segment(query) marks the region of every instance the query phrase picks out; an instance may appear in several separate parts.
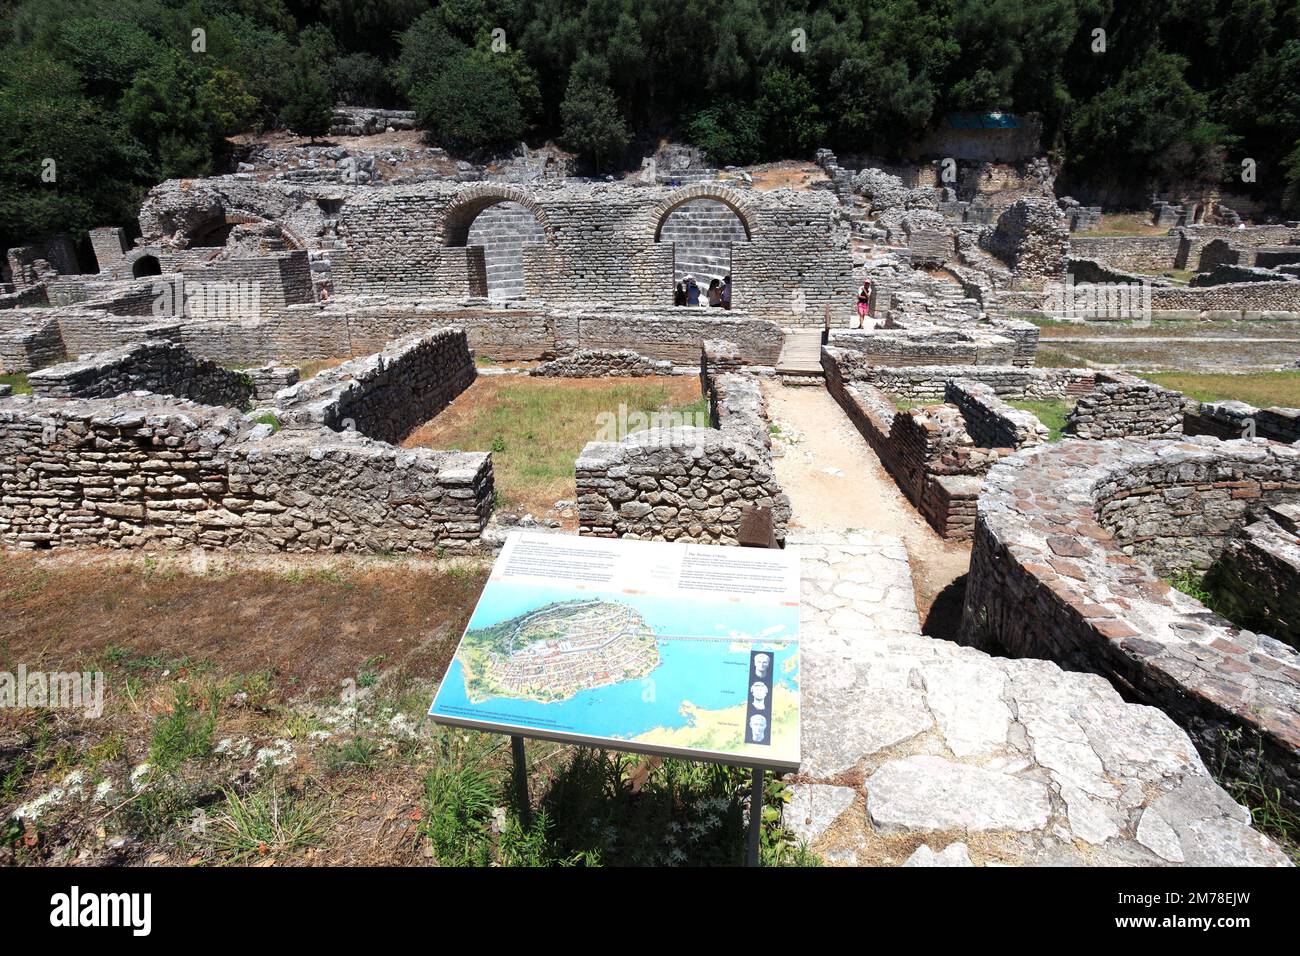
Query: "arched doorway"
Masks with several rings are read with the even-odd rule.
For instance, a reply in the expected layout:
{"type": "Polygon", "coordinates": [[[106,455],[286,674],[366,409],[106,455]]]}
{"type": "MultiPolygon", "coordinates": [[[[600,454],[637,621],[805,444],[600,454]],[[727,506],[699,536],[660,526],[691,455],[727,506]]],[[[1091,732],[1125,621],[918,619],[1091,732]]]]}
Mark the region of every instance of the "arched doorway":
{"type": "Polygon", "coordinates": [[[525,278],[525,247],[546,243],[550,236],[546,222],[539,208],[523,192],[512,187],[481,187],[468,191],[448,208],[443,221],[443,242],[448,247],[464,246],[482,249],[486,283],[480,288],[473,289],[474,293],[493,299],[524,298],[527,293],[525,278]]]}
{"type": "Polygon", "coordinates": [[[544,243],[545,239],[543,228],[533,213],[521,204],[511,201],[503,201],[487,207],[474,218],[468,230],[466,245],[484,248],[488,299],[523,298],[526,293],[524,278],[524,246],[544,243]]]}
{"type": "Polygon", "coordinates": [[[673,302],[677,285],[694,279],[700,290],[700,304],[708,305],[707,291],[714,280],[729,288],[729,306],[735,304],[738,294],[728,281],[733,273],[733,249],[737,245],[751,240],[751,216],[738,197],[729,190],[698,185],[671,195],[656,211],[655,242],[671,242],[673,246],[673,288],[666,291],[665,302],[673,302]]]}
{"type": "Polygon", "coordinates": [[[134,278],[139,278],[156,275],[161,275],[162,271],[158,257],[151,255],[143,255],[135,259],[132,265],[132,274],[134,278]]]}

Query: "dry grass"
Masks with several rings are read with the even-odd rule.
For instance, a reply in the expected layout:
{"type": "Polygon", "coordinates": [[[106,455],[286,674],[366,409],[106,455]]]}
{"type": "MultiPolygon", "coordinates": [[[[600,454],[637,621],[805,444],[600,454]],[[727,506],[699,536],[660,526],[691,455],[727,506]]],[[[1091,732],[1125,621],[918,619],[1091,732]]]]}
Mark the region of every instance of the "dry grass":
{"type": "Polygon", "coordinates": [[[432,696],[484,581],[487,567],[465,562],[305,561],[293,566],[250,559],[246,568],[226,563],[205,574],[186,570],[187,556],[150,558],[0,554],[0,670],[102,670],[106,679],[104,716],[53,710],[0,709],[0,863],[107,863],[408,864],[425,862],[418,837],[423,774],[435,759],[438,741],[427,732],[417,742],[389,728],[395,714],[413,728],[432,696]],[[6,823],[16,807],[66,786],[70,773],[84,781],[79,795],[53,802],[25,824],[6,823]],[[361,688],[356,718],[338,722],[339,693],[345,679],[361,688]],[[273,768],[265,765],[264,749],[288,753],[288,760],[273,768]],[[138,789],[129,780],[145,761],[155,765],[138,789]],[[100,784],[111,788],[101,800],[91,796],[100,784]]]}
{"type": "Polygon", "coordinates": [[[305,697],[335,690],[340,679],[355,674],[369,659],[410,660],[433,673],[444,669],[486,575],[486,567],[460,565],[445,570],[380,563],[350,569],[308,566],[279,571],[223,565],[208,573],[191,573],[167,558],[114,563],[71,562],[52,557],[0,552],[0,669],[12,670],[19,663],[47,669],[90,669],[112,657],[208,661],[219,673],[274,674],[305,697]]]}
{"type": "Polygon", "coordinates": [[[621,404],[630,413],[664,410],[700,410],[699,383],[693,376],[617,379],[548,379],[517,376],[481,377],[436,418],[410,434],[403,446],[492,452],[494,474],[500,507],[540,515],[553,511],[556,500],[575,498],[573,462],[587,442],[597,439],[601,413],[617,414],[621,404]]]}
{"type": "Polygon", "coordinates": [[[306,380],[314,377],[322,371],[342,364],[350,359],[341,357],[326,359],[313,359],[289,362],[299,367],[300,380],[306,380]]]}

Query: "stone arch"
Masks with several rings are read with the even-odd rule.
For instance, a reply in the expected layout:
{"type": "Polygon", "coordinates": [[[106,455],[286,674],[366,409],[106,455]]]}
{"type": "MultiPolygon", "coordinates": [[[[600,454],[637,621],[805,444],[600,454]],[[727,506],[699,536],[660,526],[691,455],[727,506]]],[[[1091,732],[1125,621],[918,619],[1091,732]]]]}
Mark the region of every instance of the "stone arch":
{"type": "Polygon", "coordinates": [[[133,278],[140,278],[162,274],[161,265],[157,256],[150,254],[145,254],[137,257],[131,263],[132,274],[133,278]]]}
{"type": "MultiPolygon", "coordinates": [[[[223,212],[206,218],[185,232],[190,248],[215,248],[224,246],[231,231],[235,226],[268,222],[268,220],[260,216],[223,212]]],[[[296,248],[302,248],[301,241],[294,237],[298,244],[296,248]]]]}
{"type": "Polygon", "coordinates": [[[659,242],[663,225],[670,214],[680,206],[697,199],[710,199],[726,205],[739,219],[744,229],[747,240],[752,240],[758,217],[756,212],[741,192],[733,188],[711,183],[697,183],[674,190],[654,208],[651,219],[654,225],[654,241],[659,242]]]}
{"type": "Polygon", "coordinates": [[[459,192],[443,212],[438,233],[439,244],[446,246],[467,246],[470,227],[479,214],[491,206],[506,202],[515,203],[528,209],[541,225],[546,241],[551,242],[555,241],[555,233],[543,206],[534,200],[528,192],[518,187],[504,184],[475,184],[459,192]]]}

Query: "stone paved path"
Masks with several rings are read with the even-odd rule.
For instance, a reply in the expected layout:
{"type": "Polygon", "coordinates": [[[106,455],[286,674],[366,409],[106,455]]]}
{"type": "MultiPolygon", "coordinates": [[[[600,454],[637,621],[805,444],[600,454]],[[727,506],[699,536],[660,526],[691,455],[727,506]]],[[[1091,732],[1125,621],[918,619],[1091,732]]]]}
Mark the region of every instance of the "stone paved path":
{"type": "Polygon", "coordinates": [[[825,388],[789,388],[772,381],[763,382],[771,419],[779,430],[773,437],[776,476],[791,500],[793,511],[791,529],[817,531],[874,530],[900,536],[912,561],[919,606],[924,614],[938,594],[969,568],[969,543],[942,540],[915,510],[880,463],[878,458],[825,388]]]}
{"type": "Polygon", "coordinates": [[[1125,703],[1107,681],[1094,675],[1065,672],[1050,662],[1003,659],[920,634],[907,551],[898,536],[876,532],[804,531],[793,532],[789,544],[801,547],[803,615],[801,621],[804,761],[784,820],[831,864],[928,865],[1287,865],[1283,852],[1249,826],[1250,815],[1214,783],[1183,731],[1155,708],[1125,703]]]}

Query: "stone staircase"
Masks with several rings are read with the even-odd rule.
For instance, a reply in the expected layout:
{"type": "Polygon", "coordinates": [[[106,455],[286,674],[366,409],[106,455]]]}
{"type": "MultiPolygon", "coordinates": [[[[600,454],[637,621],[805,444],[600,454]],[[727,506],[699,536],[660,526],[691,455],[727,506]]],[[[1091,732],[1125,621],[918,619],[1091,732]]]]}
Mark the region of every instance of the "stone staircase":
{"type": "Polygon", "coordinates": [[[491,300],[525,296],[523,257],[524,245],[544,242],[545,237],[541,226],[531,211],[518,203],[501,202],[486,209],[474,220],[469,229],[467,243],[471,246],[483,246],[487,277],[488,295],[491,300]]]}

